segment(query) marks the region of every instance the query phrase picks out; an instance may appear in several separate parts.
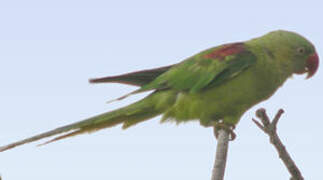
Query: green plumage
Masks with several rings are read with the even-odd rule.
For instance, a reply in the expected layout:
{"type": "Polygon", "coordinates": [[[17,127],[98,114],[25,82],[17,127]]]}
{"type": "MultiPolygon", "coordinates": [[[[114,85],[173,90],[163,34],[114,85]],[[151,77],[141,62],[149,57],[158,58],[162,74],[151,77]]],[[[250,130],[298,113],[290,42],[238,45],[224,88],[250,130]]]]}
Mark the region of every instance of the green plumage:
{"type": "Polygon", "coordinates": [[[169,120],[175,121],[178,123],[189,121],[198,120],[204,127],[215,126],[221,119],[225,124],[232,125],[237,124],[243,113],[256,104],[268,98],[294,73],[302,74],[309,71],[307,61],[315,52],[314,46],[303,37],[295,33],[284,31],[275,31],[258,38],[241,43],[233,43],[211,48],[193,56],[177,64],[160,68],[91,80],[94,83],[114,82],[135,85],[141,88],[116,100],[120,100],[132,94],[153,90],[153,93],[141,100],[123,108],[113,111],[47,132],[0,148],[0,152],[16,146],[51,136],[63,133],[67,133],[54,139],[50,142],[86,132],[92,132],[119,124],[123,124],[123,128],[127,128],[138,123],[156,116],[162,114],[162,122],[169,120]],[[305,52],[299,51],[301,47],[305,52]]]}

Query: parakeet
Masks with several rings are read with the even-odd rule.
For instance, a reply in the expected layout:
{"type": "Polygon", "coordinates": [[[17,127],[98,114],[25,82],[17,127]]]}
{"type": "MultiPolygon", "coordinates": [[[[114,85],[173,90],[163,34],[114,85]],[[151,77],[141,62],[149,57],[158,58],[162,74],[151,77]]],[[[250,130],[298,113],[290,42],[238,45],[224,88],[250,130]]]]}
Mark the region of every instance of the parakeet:
{"type": "Polygon", "coordinates": [[[243,42],[225,44],[205,50],[176,64],[159,68],[134,72],[117,76],[104,77],[90,80],[91,83],[121,83],[138,86],[137,90],[116,100],[120,100],[130,95],[148,91],[154,91],[141,100],[122,108],[62,127],[1,147],[0,152],[20,145],[55,135],[60,135],[49,142],[80,134],[92,132],[120,124],[125,129],[156,116],[162,115],[161,122],[172,121],[179,123],[197,120],[202,126],[213,127],[220,123],[230,127],[236,125],[243,114],[254,105],[269,98],[290,77],[294,74],[302,74],[307,73],[307,78],[312,77],[318,69],[319,59],[313,44],[299,34],[293,32],[278,30],[266,34],[260,37],[243,42]]]}

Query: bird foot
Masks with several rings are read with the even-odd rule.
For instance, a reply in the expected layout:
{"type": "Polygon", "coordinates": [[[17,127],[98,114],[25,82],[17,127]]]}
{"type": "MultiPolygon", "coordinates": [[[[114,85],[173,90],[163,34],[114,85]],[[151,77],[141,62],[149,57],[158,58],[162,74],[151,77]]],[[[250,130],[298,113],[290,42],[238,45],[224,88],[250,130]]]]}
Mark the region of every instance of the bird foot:
{"type": "Polygon", "coordinates": [[[214,126],[214,134],[216,138],[218,138],[219,132],[217,132],[221,129],[225,130],[226,131],[230,134],[229,140],[232,141],[236,138],[236,134],[234,133],[235,125],[227,124],[223,122],[217,122],[214,126]]]}

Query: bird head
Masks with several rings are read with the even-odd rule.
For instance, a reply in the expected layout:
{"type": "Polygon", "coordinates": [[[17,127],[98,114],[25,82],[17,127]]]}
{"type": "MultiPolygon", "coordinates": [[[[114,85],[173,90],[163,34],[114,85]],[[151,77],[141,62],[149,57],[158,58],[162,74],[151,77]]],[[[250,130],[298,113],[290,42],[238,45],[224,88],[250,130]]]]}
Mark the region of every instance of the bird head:
{"type": "Polygon", "coordinates": [[[290,65],[292,73],[298,74],[302,74],[307,73],[307,79],[312,77],[318,69],[319,65],[319,58],[315,48],[312,43],[302,36],[296,33],[287,31],[280,30],[269,33],[269,35],[274,42],[275,40],[276,51],[281,52],[281,57],[283,57],[284,61],[287,60],[290,65]]]}

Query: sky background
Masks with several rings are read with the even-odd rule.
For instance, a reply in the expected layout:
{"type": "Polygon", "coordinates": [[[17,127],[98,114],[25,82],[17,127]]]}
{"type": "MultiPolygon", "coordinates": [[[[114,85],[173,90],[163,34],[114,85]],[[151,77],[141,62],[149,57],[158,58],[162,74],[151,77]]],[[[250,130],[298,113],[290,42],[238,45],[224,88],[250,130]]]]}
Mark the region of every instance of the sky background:
{"type": "MultiPolygon", "coordinates": [[[[129,86],[116,84],[94,85],[87,84],[89,78],[120,74],[127,72],[173,64],[205,49],[225,43],[246,40],[262,35],[272,30],[283,29],[297,32],[305,36],[315,44],[318,54],[323,56],[322,19],[323,13],[321,1],[274,0],[266,2],[249,0],[241,1],[223,1],[207,0],[195,1],[181,0],[177,1],[171,0],[156,1],[140,0],[133,1],[67,0],[46,1],[38,0],[24,1],[0,1],[0,126],[0,146],[17,140],[123,106],[142,98],[145,94],[134,96],[120,102],[109,104],[104,102],[136,89],[129,86]]],[[[203,128],[196,122],[178,125],[168,123],[160,125],[158,117],[124,131],[119,126],[89,135],[82,135],[40,147],[35,146],[41,142],[26,145],[0,154],[0,174],[4,180],[19,180],[23,179],[42,180],[72,179],[85,180],[91,179],[100,180],[111,179],[115,180],[134,179],[148,180],[175,179],[195,180],[210,179],[214,160],[216,144],[211,128],[203,128]]],[[[264,107],[272,117],[280,107],[286,111],[278,125],[279,134],[306,179],[317,180],[322,178],[321,167],[323,159],[321,104],[323,100],[322,72],[320,68],[318,72],[312,79],[305,81],[303,76],[296,76],[287,82],[269,100],[254,107],[244,115],[236,129],[237,139],[230,144],[225,180],[243,179],[284,180],[288,179],[289,175],[269,141],[267,136],[254,125],[251,120],[257,108],[264,107]]]]}

